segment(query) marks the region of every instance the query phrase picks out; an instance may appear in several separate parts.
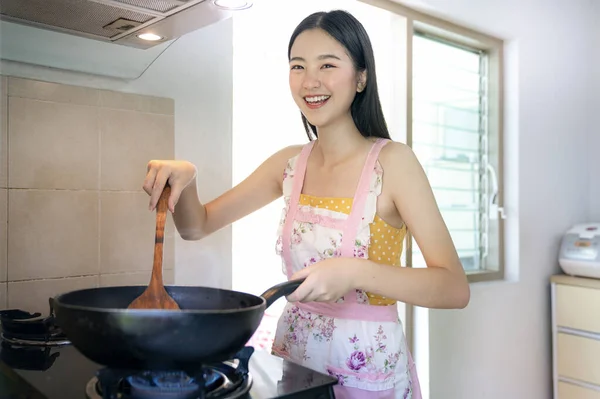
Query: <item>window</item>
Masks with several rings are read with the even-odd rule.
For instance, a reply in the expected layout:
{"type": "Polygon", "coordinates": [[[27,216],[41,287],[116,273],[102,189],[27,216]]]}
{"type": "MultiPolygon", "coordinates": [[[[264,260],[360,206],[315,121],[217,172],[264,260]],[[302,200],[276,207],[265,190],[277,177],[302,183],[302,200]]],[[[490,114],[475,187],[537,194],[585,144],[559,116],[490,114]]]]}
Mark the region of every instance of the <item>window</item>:
{"type": "MultiPolygon", "coordinates": [[[[434,33],[416,28],[412,35],[412,65],[410,79],[412,83],[412,106],[410,126],[409,143],[422,164],[429,179],[440,210],[454,242],[463,266],[471,281],[491,280],[503,277],[501,242],[501,222],[503,215],[501,204],[499,152],[500,133],[498,122],[498,57],[491,51],[448,39],[438,30],[434,33]]],[[[425,262],[416,242],[410,238],[412,267],[425,267],[425,262]]]]}

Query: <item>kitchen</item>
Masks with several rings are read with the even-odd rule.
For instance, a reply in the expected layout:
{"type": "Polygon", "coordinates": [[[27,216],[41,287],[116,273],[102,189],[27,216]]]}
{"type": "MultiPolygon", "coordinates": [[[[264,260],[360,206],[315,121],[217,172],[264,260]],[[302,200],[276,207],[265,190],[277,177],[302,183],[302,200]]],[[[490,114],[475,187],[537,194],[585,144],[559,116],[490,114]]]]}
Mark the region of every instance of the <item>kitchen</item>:
{"type": "MultiPolygon", "coordinates": [[[[60,148],[41,135],[20,137],[7,144],[6,127],[2,133],[2,164],[0,202],[3,208],[0,253],[7,264],[0,264],[0,305],[47,313],[47,296],[74,289],[104,284],[147,284],[154,222],[141,187],[146,160],[167,157],[191,160],[201,171],[200,198],[209,201],[240,180],[260,159],[242,159],[239,155],[249,138],[260,140],[267,152],[287,144],[306,141],[297,112],[288,96],[288,111],[271,120],[264,116],[270,109],[235,101],[277,83],[251,77],[252,68],[236,57],[235,43],[243,43],[235,16],[204,27],[145,54],[72,37],[2,23],[0,47],[3,101],[22,113],[20,129],[35,130],[31,123],[44,124],[44,110],[15,105],[49,100],[71,124],[93,132],[81,108],[110,114],[100,120],[115,140],[82,143],[74,131],[64,130],[60,148]],[[272,127],[287,117],[296,128],[288,134],[262,138],[256,129],[266,122],[272,127]],[[36,161],[58,168],[36,176],[32,172],[36,161]],[[61,225],[63,237],[53,242],[34,235],[51,235],[61,225]],[[46,68],[9,60],[15,57],[43,62],[46,68]],[[31,83],[28,79],[69,85],[77,88],[31,83]],[[102,198],[85,198],[91,188],[87,184],[102,198]],[[46,253],[59,244],[61,256],[46,253]],[[68,243],[77,237],[87,245],[68,243]],[[9,179],[19,180],[14,191],[9,179]],[[155,129],[159,120],[167,128],[155,129]],[[101,77],[106,72],[120,77],[101,77]],[[47,215],[62,215],[59,221],[47,215]],[[83,172],[91,164],[94,172],[83,172]]],[[[565,231],[576,223],[598,220],[600,185],[591,172],[600,166],[592,150],[600,144],[598,107],[600,103],[599,23],[600,7],[597,1],[553,2],[482,1],[478,2],[430,0],[403,4],[505,40],[504,174],[506,261],[504,281],[471,283],[471,303],[461,311],[432,310],[424,313],[426,329],[415,333],[427,344],[416,360],[430,398],[549,398],[552,390],[549,277],[558,272],[558,245],[565,231]]],[[[165,283],[181,285],[201,285],[239,289],[257,294],[284,278],[275,265],[266,277],[252,279],[252,260],[272,251],[274,234],[261,239],[255,254],[242,241],[259,216],[196,243],[180,240],[169,223],[165,243],[165,283]]],[[[292,23],[280,34],[279,48],[267,50],[283,57],[292,23]]],[[[286,64],[278,71],[268,71],[286,93],[286,64]]],[[[294,9],[275,9],[291,21],[294,9]]],[[[255,0],[255,10],[266,10],[255,0]]],[[[65,122],[52,130],[60,132],[65,122]]]]}

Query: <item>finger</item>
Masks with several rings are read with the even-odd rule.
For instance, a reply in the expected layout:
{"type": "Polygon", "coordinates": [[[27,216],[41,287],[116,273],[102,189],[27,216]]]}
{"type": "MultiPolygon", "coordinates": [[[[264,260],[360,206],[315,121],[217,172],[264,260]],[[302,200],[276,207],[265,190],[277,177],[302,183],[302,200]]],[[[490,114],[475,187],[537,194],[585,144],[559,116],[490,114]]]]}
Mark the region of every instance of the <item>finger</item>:
{"type": "Polygon", "coordinates": [[[155,181],[158,170],[157,168],[150,167],[151,163],[151,161],[148,166],[148,170],[142,186],[144,190],[147,194],[151,195],[153,186],[155,181]]]}
{"type": "Polygon", "coordinates": [[[150,211],[154,210],[163,191],[170,174],[170,172],[167,168],[163,167],[158,170],[151,192],[150,207],[150,211]]]}
{"type": "Polygon", "coordinates": [[[148,172],[152,169],[154,169],[155,161],[156,160],[152,160],[148,162],[147,167],[147,172],[148,172]]]}
{"type": "Polygon", "coordinates": [[[309,275],[312,269],[310,267],[306,267],[298,271],[292,275],[292,279],[295,280],[305,278],[309,275]]]}
{"type": "Polygon", "coordinates": [[[312,289],[310,285],[305,282],[304,282],[291,294],[287,296],[287,300],[290,302],[304,302],[306,299],[311,293],[312,289]]]}
{"type": "Polygon", "coordinates": [[[180,185],[176,184],[175,185],[171,184],[171,192],[170,196],[168,200],[168,208],[173,214],[175,211],[175,207],[178,202],[182,192],[180,185]]]}
{"type": "Polygon", "coordinates": [[[302,298],[299,302],[304,303],[313,302],[317,300],[319,296],[315,295],[314,290],[311,290],[307,295],[302,298]]]}

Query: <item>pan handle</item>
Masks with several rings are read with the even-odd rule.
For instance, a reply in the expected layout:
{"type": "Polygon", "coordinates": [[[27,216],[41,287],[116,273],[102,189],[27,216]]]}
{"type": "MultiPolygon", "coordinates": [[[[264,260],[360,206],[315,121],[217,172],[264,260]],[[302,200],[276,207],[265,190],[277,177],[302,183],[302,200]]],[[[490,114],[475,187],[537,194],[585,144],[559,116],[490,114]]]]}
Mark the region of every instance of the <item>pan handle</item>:
{"type": "Polygon", "coordinates": [[[298,279],[281,283],[272,287],[267,290],[261,295],[266,301],[266,306],[267,308],[272,305],[275,301],[284,296],[289,295],[295,291],[305,279],[298,279]]]}

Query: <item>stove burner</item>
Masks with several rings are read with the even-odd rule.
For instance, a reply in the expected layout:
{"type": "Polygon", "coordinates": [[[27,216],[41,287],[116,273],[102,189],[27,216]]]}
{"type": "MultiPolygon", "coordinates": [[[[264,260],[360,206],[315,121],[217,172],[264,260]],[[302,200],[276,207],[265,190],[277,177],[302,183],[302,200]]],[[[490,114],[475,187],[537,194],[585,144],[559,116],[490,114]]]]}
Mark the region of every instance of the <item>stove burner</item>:
{"type": "Polygon", "coordinates": [[[153,398],[157,396],[177,399],[184,398],[192,398],[197,396],[201,386],[208,392],[214,391],[219,385],[219,381],[223,386],[224,376],[214,370],[206,369],[200,378],[192,378],[187,374],[183,372],[146,372],[125,378],[131,386],[131,392],[132,396],[140,398],[153,398]]]}
{"type": "Polygon", "coordinates": [[[98,371],[97,375],[88,382],[86,392],[88,399],[145,399],[149,398],[182,399],[243,398],[249,391],[252,385],[252,378],[248,370],[248,362],[254,350],[254,347],[245,347],[230,361],[208,365],[200,365],[193,371],[143,371],[119,370],[104,368],[98,371]]]}
{"type": "Polygon", "coordinates": [[[50,299],[50,315],[45,317],[38,313],[31,313],[18,309],[0,310],[0,323],[2,327],[2,334],[0,334],[0,340],[7,343],[17,346],[41,346],[45,347],[69,345],[71,343],[63,332],[55,323],[52,300],[50,299]]]}

